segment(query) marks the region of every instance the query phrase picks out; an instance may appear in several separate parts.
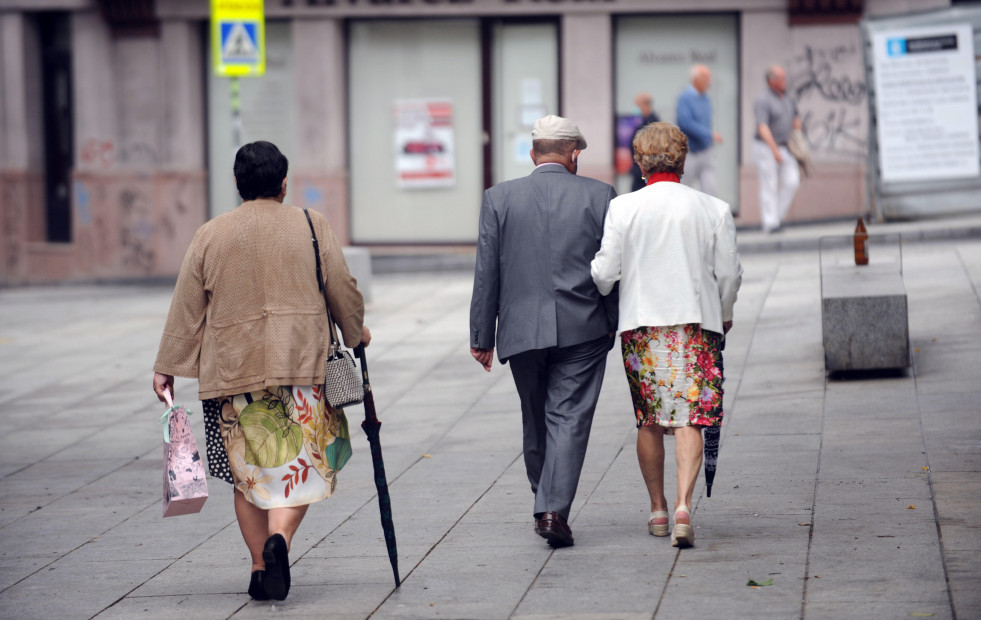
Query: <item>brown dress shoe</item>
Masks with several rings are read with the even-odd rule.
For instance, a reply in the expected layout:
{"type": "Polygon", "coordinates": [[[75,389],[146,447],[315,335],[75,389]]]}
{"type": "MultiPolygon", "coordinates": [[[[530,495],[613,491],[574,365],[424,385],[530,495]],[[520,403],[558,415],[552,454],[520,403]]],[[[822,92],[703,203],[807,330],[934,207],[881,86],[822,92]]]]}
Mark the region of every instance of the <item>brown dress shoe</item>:
{"type": "Polygon", "coordinates": [[[544,512],[538,523],[537,531],[539,535],[547,540],[548,544],[554,548],[566,547],[574,545],[574,540],[565,518],[556,512],[552,511],[544,512]]]}

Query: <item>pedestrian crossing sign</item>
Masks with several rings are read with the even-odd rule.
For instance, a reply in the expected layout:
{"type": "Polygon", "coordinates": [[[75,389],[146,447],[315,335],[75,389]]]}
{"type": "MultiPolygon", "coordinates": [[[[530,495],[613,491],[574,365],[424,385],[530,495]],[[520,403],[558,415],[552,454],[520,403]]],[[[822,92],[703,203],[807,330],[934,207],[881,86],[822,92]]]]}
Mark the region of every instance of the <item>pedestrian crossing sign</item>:
{"type": "Polygon", "coordinates": [[[213,64],[215,75],[220,77],[263,76],[265,71],[264,0],[211,0],[211,31],[213,64]]]}

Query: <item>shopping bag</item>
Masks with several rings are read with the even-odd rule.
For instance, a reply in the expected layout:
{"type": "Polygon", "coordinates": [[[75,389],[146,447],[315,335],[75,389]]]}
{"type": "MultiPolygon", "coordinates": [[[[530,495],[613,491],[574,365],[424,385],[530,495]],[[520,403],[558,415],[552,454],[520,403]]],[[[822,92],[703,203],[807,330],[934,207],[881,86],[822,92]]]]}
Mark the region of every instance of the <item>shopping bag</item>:
{"type": "Polygon", "coordinates": [[[200,512],[208,496],[208,492],[204,467],[187,417],[188,413],[183,406],[174,406],[168,389],[163,394],[169,407],[159,422],[164,425],[163,460],[163,517],[169,517],[200,512]]]}

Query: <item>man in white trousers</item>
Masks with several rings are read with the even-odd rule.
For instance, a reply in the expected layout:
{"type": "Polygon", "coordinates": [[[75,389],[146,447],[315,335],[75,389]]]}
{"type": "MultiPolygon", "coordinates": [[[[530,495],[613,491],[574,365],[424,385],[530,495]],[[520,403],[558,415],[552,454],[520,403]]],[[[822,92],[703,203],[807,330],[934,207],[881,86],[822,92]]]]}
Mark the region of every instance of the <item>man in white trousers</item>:
{"type": "Polygon", "coordinates": [[[763,231],[769,233],[779,230],[800,183],[800,175],[797,162],[786,146],[792,132],[801,128],[801,122],[795,102],[786,92],[787,83],[785,70],[775,64],[766,70],[767,89],[754,102],[756,133],[753,145],[753,153],[759,176],[760,211],[763,231]]]}

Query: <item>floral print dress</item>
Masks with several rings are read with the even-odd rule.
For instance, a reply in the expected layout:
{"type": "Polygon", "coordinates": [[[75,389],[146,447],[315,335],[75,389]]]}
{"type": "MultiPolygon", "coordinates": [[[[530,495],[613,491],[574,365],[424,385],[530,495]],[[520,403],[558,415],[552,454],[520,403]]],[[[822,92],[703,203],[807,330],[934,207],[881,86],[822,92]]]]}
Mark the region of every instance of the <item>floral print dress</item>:
{"type": "Polygon", "coordinates": [[[349,429],[343,410],[331,408],[324,398],[321,386],[272,386],[263,390],[203,401],[209,468],[213,475],[233,484],[249,502],[263,509],[305,505],[328,498],[336,488],[336,474],[345,465],[352,453],[349,429]]]}
{"type": "Polygon", "coordinates": [[[687,426],[720,426],[722,421],[723,379],[721,368],[721,355],[722,335],[702,328],[697,323],[662,327],[641,327],[621,333],[621,346],[625,368],[638,426],[658,425],[669,429],[687,426]]]}

